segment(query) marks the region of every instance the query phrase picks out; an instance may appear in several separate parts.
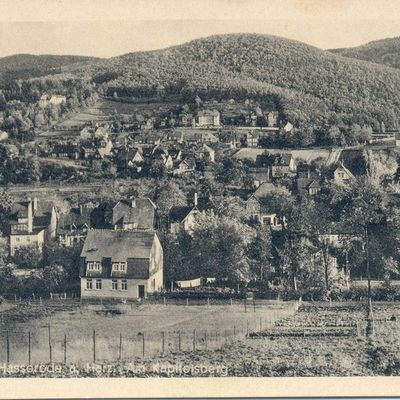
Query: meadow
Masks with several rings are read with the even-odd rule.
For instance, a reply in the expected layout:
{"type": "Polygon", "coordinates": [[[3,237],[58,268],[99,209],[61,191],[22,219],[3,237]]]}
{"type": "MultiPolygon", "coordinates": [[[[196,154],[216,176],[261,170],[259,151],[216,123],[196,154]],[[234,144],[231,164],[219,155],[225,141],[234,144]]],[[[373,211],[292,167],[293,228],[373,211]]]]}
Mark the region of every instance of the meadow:
{"type": "Polygon", "coordinates": [[[100,362],[111,361],[133,357],[150,357],[175,351],[209,350],[218,348],[237,338],[246,336],[248,332],[255,331],[272,324],[278,319],[293,312],[293,303],[268,302],[244,309],[243,302],[235,302],[208,306],[204,304],[200,305],[170,304],[87,304],[72,300],[63,301],[57,300],[53,302],[49,300],[42,304],[34,303],[15,304],[13,308],[0,313],[0,362],[26,363],[29,359],[33,363],[64,362],[64,356],[67,362],[93,362],[95,348],[95,359],[100,362]]]}

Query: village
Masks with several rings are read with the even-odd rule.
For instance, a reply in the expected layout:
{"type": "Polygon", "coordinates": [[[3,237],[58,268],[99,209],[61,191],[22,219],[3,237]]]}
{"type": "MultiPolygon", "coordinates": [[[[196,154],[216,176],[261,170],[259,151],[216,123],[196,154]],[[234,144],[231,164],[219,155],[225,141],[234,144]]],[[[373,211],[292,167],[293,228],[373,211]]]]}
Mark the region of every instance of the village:
{"type": "MultiPolygon", "coordinates": [[[[243,296],[246,291],[256,291],[258,296],[286,296],[288,287],[294,288],[296,296],[331,297],[337,284],[350,292],[352,278],[365,279],[360,261],[349,260],[361,239],[360,229],[331,214],[312,232],[296,226],[295,215],[300,210],[322,202],[334,192],[346,191],[371,170],[364,157],[374,149],[391,151],[391,170],[385,171],[378,178],[385,187],[395,184],[397,177],[396,148],[400,142],[397,131],[369,131],[364,143],[356,146],[295,149],[279,146],[280,141],[296,136],[296,129],[289,121],[283,122],[278,112],[247,102],[238,104],[233,100],[203,104],[197,97],[194,106],[177,106],[147,118],[111,113],[100,118],[72,123],[75,114],[52,127],[53,134],[44,131],[35,142],[17,146],[8,140],[7,132],[2,133],[2,150],[7,159],[4,163],[4,171],[18,157],[42,162],[51,161],[47,177],[49,183],[56,168],[69,172],[52,178],[61,187],[53,202],[49,193],[33,192],[39,178],[34,178],[19,191],[14,192],[12,183],[3,187],[9,206],[3,206],[2,227],[9,265],[13,265],[13,275],[29,288],[20,292],[30,293],[29,277],[41,275],[46,262],[59,264],[60,260],[48,260],[48,249],[78,249],[79,256],[68,252],[73,271],[50,291],[69,291],[84,299],[143,299],[163,292],[229,290],[243,296]],[[189,252],[189,245],[216,217],[220,225],[231,215],[240,224],[235,233],[246,248],[236,253],[231,265],[215,267],[197,265],[191,269],[197,256],[189,252]],[[307,249],[303,263],[309,264],[307,274],[316,280],[311,288],[296,281],[305,279],[290,272],[296,262],[293,257],[288,266],[283,266],[286,242],[294,233],[307,249]],[[63,182],[91,191],[89,184],[100,177],[108,182],[122,179],[127,188],[124,193],[80,193],[62,192],[63,182]],[[246,263],[245,273],[238,273],[240,263],[246,263]],[[248,228],[253,231],[245,237],[240,232],[248,228]],[[140,187],[142,181],[155,188],[140,187]],[[266,148],[267,143],[275,143],[274,148],[266,148]],[[179,253],[182,259],[174,259],[179,253]]],[[[64,95],[41,95],[38,105],[40,109],[62,106],[67,100],[64,95]]],[[[50,289],[41,287],[42,296],[49,296],[50,289]]],[[[384,274],[377,272],[374,279],[382,280],[384,274]]],[[[21,296],[10,292],[7,296],[21,296]]]]}

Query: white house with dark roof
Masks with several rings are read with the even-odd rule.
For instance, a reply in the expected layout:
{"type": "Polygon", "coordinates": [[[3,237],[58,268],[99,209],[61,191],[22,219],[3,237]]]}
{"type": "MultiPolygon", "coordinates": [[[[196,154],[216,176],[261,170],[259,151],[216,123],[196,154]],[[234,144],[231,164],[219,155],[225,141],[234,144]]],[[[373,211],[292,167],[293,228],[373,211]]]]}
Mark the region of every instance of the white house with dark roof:
{"type": "Polygon", "coordinates": [[[334,174],[334,182],[339,185],[345,185],[349,183],[350,183],[356,179],[355,177],[349,169],[345,167],[343,163],[342,163],[335,169],[334,174]]]}
{"type": "Polygon", "coordinates": [[[14,203],[11,210],[9,243],[10,247],[10,255],[14,256],[17,249],[33,245],[37,245],[40,251],[42,249],[45,242],[55,238],[56,234],[58,219],[55,208],[52,202],[28,198],[28,200],[20,202],[14,203]]]}
{"type": "Polygon", "coordinates": [[[81,298],[108,298],[131,299],[146,298],[149,294],[159,291],[163,288],[163,249],[157,234],[153,232],[123,231],[116,230],[90,230],[87,236],[81,254],[80,276],[81,284],[81,298]]]}

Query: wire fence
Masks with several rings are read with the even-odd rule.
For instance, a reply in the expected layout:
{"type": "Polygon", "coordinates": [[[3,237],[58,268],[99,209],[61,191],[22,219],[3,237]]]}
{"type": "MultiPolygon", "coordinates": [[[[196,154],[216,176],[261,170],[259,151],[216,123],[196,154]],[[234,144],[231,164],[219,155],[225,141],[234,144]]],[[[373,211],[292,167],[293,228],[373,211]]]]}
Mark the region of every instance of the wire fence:
{"type": "MultiPolygon", "coordinates": [[[[220,326],[200,327],[196,325],[192,330],[190,322],[185,329],[172,329],[162,328],[148,329],[139,331],[128,327],[122,330],[114,330],[111,334],[99,329],[74,330],[74,328],[63,330],[50,322],[33,329],[17,329],[18,325],[0,331],[0,363],[27,364],[50,363],[111,362],[137,357],[146,358],[183,352],[213,351],[236,341],[245,339],[255,333],[274,326],[279,321],[296,313],[300,302],[281,302],[279,307],[273,308],[264,304],[253,304],[253,310],[244,310],[244,305],[239,303],[242,309],[228,325],[221,322],[220,326]]],[[[106,312],[107,308],[98,305],[88,304],[82,307],[96,307],[106,312]]],[[[120,305],[129,309],[131,305],[120,305]]],[[[166,313],[168,309],[168,303],[165,308],[166,313]]]]}

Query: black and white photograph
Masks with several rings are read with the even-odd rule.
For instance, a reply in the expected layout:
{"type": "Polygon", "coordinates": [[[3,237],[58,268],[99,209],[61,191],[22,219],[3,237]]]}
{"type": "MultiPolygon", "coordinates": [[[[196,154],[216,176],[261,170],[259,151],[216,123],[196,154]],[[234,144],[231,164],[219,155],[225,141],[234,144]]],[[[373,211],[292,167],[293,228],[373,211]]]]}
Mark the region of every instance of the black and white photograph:
{"type": "MultiPolygon", "coordinates": [[[[19,377],[19,391],[36,378],[51,378],[64,384],[63,397],[71,397],[77,386],[109,379],[107,388],[122,396],[115,382],[187,386],[202,382],[233,387],[243,378],[260,378],[260,386],[244,388],[235,394],[250,395],[252,388],[288,388],[285,378],[371,377],[400,377],[400,2],[395,0],[370,1],[352,0],[187,0],[81,0],[0,0],[0,382],[19,377]]],[[[381,393],[396,389],[396,385],[386,385],[381,393]]],[[[174,393],[158,391],[160,398],[174,393]]],[[[0,393],[10,399],[16,392],[0,393]]]]}

